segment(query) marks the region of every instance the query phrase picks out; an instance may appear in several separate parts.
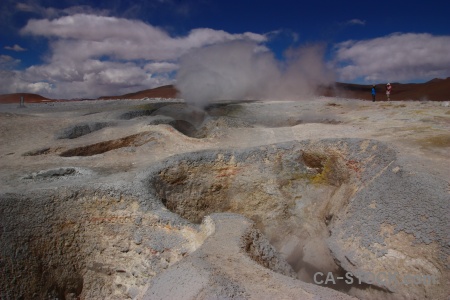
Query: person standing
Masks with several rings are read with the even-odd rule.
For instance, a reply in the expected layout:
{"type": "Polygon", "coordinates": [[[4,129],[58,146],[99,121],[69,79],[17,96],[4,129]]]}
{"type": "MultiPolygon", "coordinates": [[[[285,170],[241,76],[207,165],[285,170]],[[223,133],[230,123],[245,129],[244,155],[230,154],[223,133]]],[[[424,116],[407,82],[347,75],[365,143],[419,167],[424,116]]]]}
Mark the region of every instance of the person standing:
{"type": "Polygon", "coordinates": [[[387,101],[390,101],[390,96],[392,88],[390,83],[387,83],[386,88],[386,93],[387,101]]]}
{"type": "Polygon", "coordinates": [[[376,102],[375,101],[376,94],[375,85],[373,85],[371,91],[372,98],[372,102],[376,102]]]}

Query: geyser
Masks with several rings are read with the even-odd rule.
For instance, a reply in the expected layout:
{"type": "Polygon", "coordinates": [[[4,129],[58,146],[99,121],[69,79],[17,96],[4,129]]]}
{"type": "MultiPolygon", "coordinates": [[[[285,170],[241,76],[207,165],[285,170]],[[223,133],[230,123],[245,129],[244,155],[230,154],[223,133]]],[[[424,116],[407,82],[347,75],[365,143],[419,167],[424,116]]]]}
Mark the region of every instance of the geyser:
{"type": "Polygon", "coordinates": [[[253,42],[239,41],[233,41],[192,51],[181,58],[180,67],[177,73],[176,86],[182,96],[188,103],[203,107],[209,103],[218,100],[267,99],[284,100],[288,99],[295,100],[302,99],[315,93],[318,86],[330,83],[334,80],[333,72],[326,67],[323,58],[323,47],[315,45],[286,51],[285,60],[282,62],[275,59],[274,54],[267,49],[253,42]]]}

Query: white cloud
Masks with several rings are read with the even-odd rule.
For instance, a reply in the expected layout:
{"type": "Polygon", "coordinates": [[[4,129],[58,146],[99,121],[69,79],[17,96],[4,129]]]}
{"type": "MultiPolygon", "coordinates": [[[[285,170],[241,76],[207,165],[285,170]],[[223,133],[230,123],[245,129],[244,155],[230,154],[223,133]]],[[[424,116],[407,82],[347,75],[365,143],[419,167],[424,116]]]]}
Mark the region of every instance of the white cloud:
{"type": "Polygon", "coordinates": [[[53,50],[56,55],[64,53],[65,57],[69,56],[81,60],[91,57],[110,56],[119,59],[137,59],[160,60],[176,59],[192,49],[232,40],[251,40],[259,42],[263,42],[268,39],[263,35],[253,33],[231,34],[224,31],[205,28],[194,29],[186,37],[172,37],[162,29],[137,20],[82,14],[63,17],[53,20],[30,20],[26,26],[22,29],[22,33],[43,36],[60,38],[53,45],[53,50]]]}
{"type": "Polygon", "coordinates": [[[368,82],[422,80],[428,80],[435,77],[445,77],[450,76],[450,57],[449,53],[450,45],[450,36],[434,36],[430,34],[403,33],[396,33],[391,35],[370,40],[354,41],[348,41],[340,43],[335,46],[335,65],[341,80],[345,81],[358,79],[362,79],[368,82]]]}
{"type": "Polygon", "coordinates": [[[25,92],[43,94],[50,93],[52,89],[52,85],[47,82],[36,81],[30,82],[23,78],[21,73],[17,71],[5,70],[0,70],[0,77],[2,84],[0,87],[0,94],[6,93],[10,93],[25,92]]]}
{"type": "Polygon", "coordinates": [[[19,60],[7,55],[0,55],[0,70],[5,70],[14,68],[16,65],[20,63],[20,60],[19,60]]]}
{"type": "Polygon", "coordinates": [[[366,21],[364,20],[356,19],[352,19],[346,22],[347,25],[365,25],[366,23],[366,21]]]}
{"type": "Polygon", "coordinates": [[[26,89],[32,93],[46,93],[51,92],[52,88],[52,85],[46,82],[37,82],[33,83],[29,83],[26,85],[26,89]]]}
{"type": "Polygon", "coordinates": [[[235,40],[253,41],[257,43],[264,43],[268,38],[264,35],[248,32],[236,34],[231,34],[224,31],[205,28],[194,29],[185,36],[173,37],[162,29],[140,21],[120,18],[81,13],[52,19],[30,20],[21,31],[24,34],[49,38],[51,52],[46,57],[45,64],[33,66],[20,73],[20,80],[26,84],[12,85],[8,89],[23,87],[30,83],[37,82],[45,82],[50,84],[44,90],[45,96],[59,98],[69,98],[96,97],[104,95],[116,95],[173,83],[170,73],[178,69],[178,59],[183,55],[194,49],[235,40]]]}
{"type": "Polygon", "coordinates": [[[173,63],[169,62],[153,62],[155,63],[150,63],[145,65],[144,68],[146,71],[158,73],[163,72],[163,73],[167,72],[171,72],[176,70],[179,68],[178,64],[173,63]]]}
{"type": "Polygon", "coordinates": [[[173,80],[168,77],[164,72],[157,73],[156,76],[135,62],[125,62],[103,61],[95,59],[90,59],[82,62],[60,61],[62,60],[53,61],[48,64],[39,66],[33,66],[24,71],[21,75],[21,79],[27,82],[47,82],[51,84],[51,89],[42,90],[47,95],[57,98],[88,98],[109,95],[118,95],[167,84],[173,83],[173,80]]]}
{"type": "Polygon", "coordinates": [[[34,7],[32,5],[24,3],[18,3],[17,2],[16,7],[19,11],[32,12],[33,12],[34,7]]]}
{"type": "Polygon", "coordinates": [[[25,51],[27,51],[27,49],[23,48],[20,46],[16,44],[13,46],[5,46],[4,49],[10,50],[18,52],[25,51]]]}
{"type": "Polygon", "coordinates": [[[20,2],[15,5],[16,10],[23,11],[39,15],[42,17],[51,19],[56,18],[63,16],[83,13],[88,14],[102,15],[106,15],[110,12],[107,10],[101,10],[90,7],[92,6],[85,5],[71,6],[63,9],[59,9],[51,7],[44,7],[34,2],[22,3],[20,2]]]}

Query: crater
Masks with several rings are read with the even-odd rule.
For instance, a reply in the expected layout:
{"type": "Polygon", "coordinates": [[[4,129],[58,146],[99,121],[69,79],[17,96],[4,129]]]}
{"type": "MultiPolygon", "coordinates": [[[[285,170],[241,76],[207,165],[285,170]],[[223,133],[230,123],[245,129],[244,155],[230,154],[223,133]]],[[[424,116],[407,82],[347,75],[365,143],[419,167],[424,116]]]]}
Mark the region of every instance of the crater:
{"type": "MultiPolygon", "coordinates": [[[[243,115],[245,115],[246,123],[239,126],[230,126],[233,127],[246,127],[261,126],[270,128],[285,127],[292,127],[300,124],[313,123],[317,123],[337,125],[343,122],[331,115],[321,114],[306,114],[301,116],[289,117],[285,115],[278,117],[274,116],[279,116],[277,111],[271,113],[273,114],[259,115],[252,115],[252,111],[249,111],[243,104],[243,102],[228,101],[222,103],[212,104],[206,107],[205,110],[209,116],[216,118],[221,118],[225,117],[231,119],[238,121],[241,121],[243,115]]],[[[247,102],[257,102],[259,101],[248,101],[247,102]]]]}
{"type": "Polygon", "coordinates": [[[167,105],[170,105],[170,103],[157,102],[159,103],[154,103],[146,104],[138,106],[136,110],[129,111],[124,113],[119,116],[119,119],[125,120],[129,120],[140,117],[147,116],[151,116],[154,112],[163,107],[167,105]]]}
{"type": "Polygon", "coordinates": [[[168,124],[178,131],[187,136],[196,138],[197,136],[197,130],[195,126],[189,122],[184,120],[173,120],[174,121],[170,121],[168,124]]]}
{"type": "Polygon", "coordinates": [[[48,154],[53,150],[49,147],[43,147],[45,148],[34,149],[36,150],[31,150],[22,154],[22,156],[36,156],[48,154]]]}
{"type": "MultiPolygon", "coordinates": [[[[346,208],[347,204],[354,195],[361,180],[361,169],[364,162],[349,151],[348,145],[336,143],[311,145],[305,144],[286,143],[265,147],[254,148],[235,152],[205,151],[174,158],[152,176],[149,183],[150,189],[168,209],[193,223],[199,224],[205,216],[218,212],[229,212],[241,214],[254,221],[258,230],[262,232],[290,265],[296,273],[297,278],[306,282],[313,283],[313,276],[315,272],[342,274],[344,270],[334,261],[326,242],[334,222],[346,208]]],[[[346,292],[349,286],[333,286],[328,286],[346,292]]],[[[370,285],[361,285],[355,288],[364,289],[370,285]]]]}
{"type": "MultiPolygon", "coordinates": [[[[334,279],[345,278],[349,271],[354,280],[347,282],[340,281],[316,282],[321,285],[364,299],[396,299],[410,295],[441,295],[444,290],[425,285],[413,289],[400,285],[391,285],[385,281],[374,281],[362,274],[369,272],[386,272],[407,274],[418,271],[413,267],[423,256],[417,251],[430,251],[427,245],[436,249],[436,255],[431,260],[441,262],[448,251],[444,236],[437,236],[446,231],[441,227],[445,215],[441,182],[430,183],[429,179],[416,176],[410,177],[388,168],[395,160],[395,152],[384,144],[375,141],[354,139],[325,139],[327,140],[291,142],[234,150],[208,150],[174,156],[153,167],[148,177],[149,192],[169,210],[194,224],[199,224],[205,217],[214,213],[237,213],[254,221],[256,228],[266,236],[270,243],[294,271],[297,279],[309,283],[315,283],[315,274],[334,274],[334,279]],[[413,234],[417,243],[424,242],[418,246],[404,240],[400,257],[386,255],[398,246],[389,241],[392,237],[380,233],[385,223],[393,225],[392,236],[401,231],[413,234]],[[416,220],[428,207],[433,207],[433,214],[440,217],[429,218],[438,229],[431,238],[422,234],[434,230],[430,223],[416,220]],[[403,200],[414,201],[415,206],[399,205],[403,200]],[[436,194],[423,190],[432,187],[436,187],[436,194]],[[425,192],[428,198],[424,200],[419,196],[425,192]],[[437,242],[432,247],[430,238],[437,242]],[[406,262],[398,257],[408,258],[406,262]],[[425,188],[424,181],[429,185],[425,188]],[[432,205],[423,204],[427,201],[432,205]]],[[[427,267],[423,272],[435,276],[436,282],[442,282],[438,268],[427,267]]]]}
{"type": "Polygon", "coordinates": [[[143,145],[146,143],[157,140],[155,136],[148,132],[143,132],[118,139],[101,142],[85,146],[75,148],[67,150],[61,153],[60,156],[64,157],[83,156],[90,156],[103,153],[117,149],[127,147],[138,147],[143,145]]]}
{"type": "Polygon", "coordinates": [[[58,133],[57,132],[56,138],[59,139],[73,139],[86,135],[104,128],[110,126],[114,125],[113,124],[108,122],[95,122],[93,123],[84,123],[75,125],[67,128],[58,133]]]}
{"type": "MultiPolygon", "coordinates": [[[[63,189],[41,191],[30,196],[17,194],[0,194],[0,299],[108,299],[112,298],[127,299],[144,290],[149,279],[195,249],[184,236],[185,226],[174,221],[169,222],[163,218],[138,210],[139,200],[131,195],[115,190],[87,190],[78,188],[71,190],[63,189]]],[[[190,235],[196,232],[191,230],[190,235]]]]}
{"type": "Polygon", "coordinates": [[[328,187],[338,187],[344,182],[349,180],[349,171],[343,167],[343,163],[338,157],[331,153],[313,152],[300,151],[294,155],[280,152],[273,158],[268,158],[268,162],[252,163],[245,161],[239,163],[231,161],[220,161],[206,162],[202,160],[199,164],[186,160],[178,162],[176,166],[162,170],[155,184],[159,196],[168,208],[194,223],[200,223],[203,217],[213,212],[237,212],[249,215],[248,209],[256,216],[256,212],[260,209],[260,218],[270,212],[279,214],[285,213],[293,208],[295,204],[295,199],[300,199],[302,195],[300,190],[310,184],[318,184],[313,186],[317,193],[328,187]],[[258,206],[257,210],[252,209],[252,204],[258,206]],[[191,189],[196,186],[200,189],[191,189]]]}
{"type": "Polygon", "coordinates": [[[147,114],[154,116],[158,115],[166,117],[153,120],[148,125],[168,124],[178,131],[189,137],[198,138],[220,137],[224,134],[224,130],[231,128],[251,128],[257,126],[261,126],[270,128],[283,127],[292,127],[301,124],[309,123],[338,124],[343,123],[340,120],[324,115],[297,117],[289,117],[275,118],[269,115],[265,116],[256,116],[247,110],[243,104],[247,102],[258,102],[250,100],[246,101],[227,101],[220,103],[210,104],[202,110],[182,103],[171,104],[152,111],[147,114]],[[246,118],[242,118],[245,113],[246,118]]]}

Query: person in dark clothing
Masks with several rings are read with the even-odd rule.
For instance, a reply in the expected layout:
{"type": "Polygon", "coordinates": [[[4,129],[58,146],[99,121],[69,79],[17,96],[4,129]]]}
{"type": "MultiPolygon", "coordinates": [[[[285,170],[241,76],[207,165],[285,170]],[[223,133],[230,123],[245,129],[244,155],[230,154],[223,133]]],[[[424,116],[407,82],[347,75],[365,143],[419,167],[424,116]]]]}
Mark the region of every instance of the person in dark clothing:
{"type": "Polygon", "coordinates": [[[372,87],[371,93],[372,97],[372,102],[375,102],[376,93],[375,86],[374,84],[372,87]]]}

